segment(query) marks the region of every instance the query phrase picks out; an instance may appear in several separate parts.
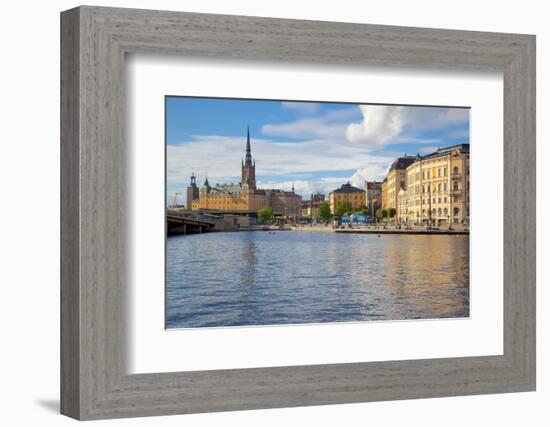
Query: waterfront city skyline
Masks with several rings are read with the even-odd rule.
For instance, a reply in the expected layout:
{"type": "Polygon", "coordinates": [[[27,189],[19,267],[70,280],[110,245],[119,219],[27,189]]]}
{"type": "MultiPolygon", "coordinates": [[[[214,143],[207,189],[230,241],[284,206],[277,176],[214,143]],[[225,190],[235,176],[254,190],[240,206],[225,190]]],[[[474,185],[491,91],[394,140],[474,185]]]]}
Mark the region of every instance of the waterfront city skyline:
{"type": "MultiPolygon", "coordinates": [[[[201,185],[207,174],[211,184],[220,183],[239,182],[241,175],[240,168],[248,125],[254,154],[258,160],[256,178],[258,187],[265,187],[289,190],[294,186],[296,193],[304,197],[319,192],[326,194],[348,181],[362,188],[366,180],[382,180],[394,160],[405,153],[425,155],[447,145],[469,143],[469,108],[424,107],[246,100],[178,97],[166,97],[167,130],[167,203],[171,203],[175,192],[182,193],[193,171],[201,185]]],[[[179,202],[186,203],[184,193],[179,202]]]]}
{"type": "Polygon", "coordinates": [[[469,108],[462,108],[267,101],[183,97],[166,99],[167,153],[166,265],[166,328],[214,327],[468,317],[470,304],[469,272],[470,184],[469,108]]]}

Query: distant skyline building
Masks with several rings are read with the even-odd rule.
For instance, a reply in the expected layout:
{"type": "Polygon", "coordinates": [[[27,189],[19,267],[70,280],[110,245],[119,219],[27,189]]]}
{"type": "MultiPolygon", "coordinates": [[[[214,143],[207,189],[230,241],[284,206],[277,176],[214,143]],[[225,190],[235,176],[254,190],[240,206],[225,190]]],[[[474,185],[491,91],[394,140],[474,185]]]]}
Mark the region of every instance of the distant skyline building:
{"type": "Polygon", "coordinates": [[[377,210],[382,207],[382,181],[365,181],[366,199],[366,205],[371,215],[374,215],[377,210]]]}
{"type": "MultiPolygon", "coordinates": [[[[302,197],[294,192],[294,185],[291,192],[277,189],[258,189],[256,182],[256,165],[252,153],[249,127],[247,130],[245,155],[241,163],[241,180],[237,183],[229,183],[211,185],[206,175],[203,185],[198,190],[198,198],[191,203],[192,210],[211,212],[229,213],[242,215],[255,216],[260,209],[268,206],[272,207],[275,216],[290,217],[296,217],[300,215],[302,197]]],[[[195,198],[195,178],[193,174],[187,194],[195,198]]]]}
{"type": "Polygon", "coordinates": [[[193,172],[190,178],[190,183],[188,187],[187,186],[186,197],[186,206],[188,209],[192,209],[193,202],[199,199],[199,188],[196,183],[196,177],[194,173],[195,172],[193,172]]]}
{"type": "Polygon", "coordinates": [[[325,195],[319,192],[311,195],[309,200],[302,201],[302,216],[306,217],[315,218],[317,217],[317,211],[319,207],[325,200],[325,195]]]}
{"type": "Polygon", "coordinates": [[[349,181],[337,189],[330,192],[329,197],[329,204],[332,215],[333,213],[334,215],[338,207],[339,201],[345,201],[350,203],[352,209],[355,209],[365,205],[365,191],[356,187],[352,186],[349,181]]]}

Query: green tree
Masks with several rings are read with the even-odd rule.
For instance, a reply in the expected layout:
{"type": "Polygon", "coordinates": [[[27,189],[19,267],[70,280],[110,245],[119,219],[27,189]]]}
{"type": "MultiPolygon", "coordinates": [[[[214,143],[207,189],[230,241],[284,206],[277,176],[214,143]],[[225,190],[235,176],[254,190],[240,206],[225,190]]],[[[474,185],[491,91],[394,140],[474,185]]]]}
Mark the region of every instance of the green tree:
{"type": "Polygon", "coordinates": [[[365,215],[369,213],[369,210],[367,206],[366,205],[362,205],[360,206],[354,210],[354,213],[362,214],[366,214],[365,215]]]}
{"type": "Polygon", "coordinates": [[[349,214],[352,210],[352,206],[351,202],[344,200],[342,200],[338,202],[338,203],[335,214],[340,217],[349,214]]]}
{"type": "Polygon", "coordinates": [[[272,220],[274,215],[273,212],[273,208],[269,206],[267,207],[261,208],[258,212],[258,216],[259,220],[261,223],[265,223],[272,220]]]}
{"type": "Polygon", "coordinates": [[[331,217],[330,207],[327,201],[324,202],[320,203],[320,204],[317,210],[317,216],[326,221],[328,221],[331,217]]]}
{"type": "Polygon", "coordinates": [[[376,211],[376,218],[380,221],[387,217],[387,210],[382,208],[381,208],[376,211]]]}
{"type": "Polygon", "coordinates": [[[387,210],[389,218],[393,218],[396,214],[396,209],[394,208],[388,208],[388,210],[387,210]]]}

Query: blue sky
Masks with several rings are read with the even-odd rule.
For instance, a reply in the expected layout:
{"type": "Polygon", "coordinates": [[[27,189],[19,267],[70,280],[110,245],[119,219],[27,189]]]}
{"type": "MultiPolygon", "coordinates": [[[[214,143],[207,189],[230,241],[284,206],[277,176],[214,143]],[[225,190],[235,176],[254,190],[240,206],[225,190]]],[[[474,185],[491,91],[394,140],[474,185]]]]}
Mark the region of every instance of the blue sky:
{"type": "MultiPolygon", "coordinates": [[[[256,161],[256,176],[258,187],[289,189],[294,184],[297,192],[308,199],[310,194],[319,191],[326,194],[349,180],[356,186],[363,187],[365,180],[382,180],[393,159],[404,154],[428,154],[440,147],[469,142],[469,110],[464,108],[377,105],[204,98],[166,97],[167,178],[167,202],[172,202],[174,192],[185,193],[191,173],[195,172],[201,186],[207,173],[210,184],[236,182],[240,180],[241,159],[244,157],[247,125],[250,127],[252,153],[256,161]]],[[[178,203],[186,203],[184,193],[178,198],[178,203]]]]}

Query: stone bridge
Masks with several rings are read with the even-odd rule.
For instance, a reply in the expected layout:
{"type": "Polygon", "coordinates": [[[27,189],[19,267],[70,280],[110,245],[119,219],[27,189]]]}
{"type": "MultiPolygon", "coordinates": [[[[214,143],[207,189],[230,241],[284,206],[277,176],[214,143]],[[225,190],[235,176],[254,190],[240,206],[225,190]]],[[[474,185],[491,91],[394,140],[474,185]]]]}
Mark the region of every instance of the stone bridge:
{"type": "Polygon", "coordinates": [[[181,216],[170,214],[168,214],[166,218],[167,224],[167,234],[170,235],[200,233],[212,231],[214,228],[214,224],[210,222],[204,221],[199,220],[185,216],[181,216]]]}

